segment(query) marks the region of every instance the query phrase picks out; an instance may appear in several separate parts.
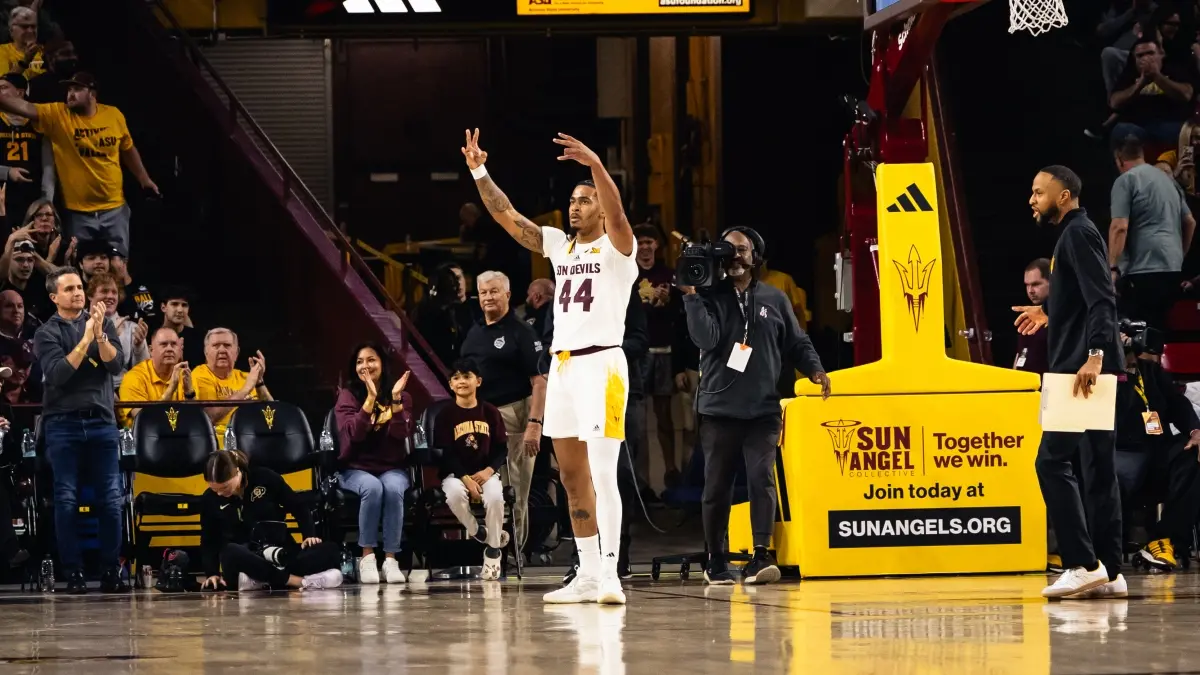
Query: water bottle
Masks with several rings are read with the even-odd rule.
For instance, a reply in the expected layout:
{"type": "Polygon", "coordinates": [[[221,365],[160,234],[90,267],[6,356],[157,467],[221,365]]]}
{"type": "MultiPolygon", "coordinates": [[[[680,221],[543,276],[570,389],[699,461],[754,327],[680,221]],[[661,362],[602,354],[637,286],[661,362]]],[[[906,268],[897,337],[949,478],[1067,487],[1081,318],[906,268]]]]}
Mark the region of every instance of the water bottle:
{"type": "Polygon", "coordinates": [[[417,449],[427,449],[428,447],[425,431],[421,422],[418,420],[414,426],[414,433],[412,439],[413,447],[417,449]]]}
{"type": "Polygon", "coordinates": [[[119,440],[120,454],[123,456],[131,456],[135,455],[135,445],[131,428],[124,428],[119,431],[119,440]]]}
{"type": "Polygon", "coordinates": [[[41,563],[39,583],[42,593],[53,593],[55,589],[55,584],[54,565],[51,558],[48,554],[41,563]]]}
{"type": "Polygon", "coordinates": [[[150,565],[141,563],[139,565],[138,576],[140,580],[140,584],[143,589],[150,589],[154,587],[154,581],[153,572],[150,565]]]}
{"type": "Polygon", "coordinates": [[[23,458],[34,458],[36,455],[36,442],[30,429],[27,429],[23,432],[21,444],[23,458]]]}
{"type": "Polygon", "coordinates": [[[351,579],[356,577],[356,562],[354,556],[347,551],[343,550],[341,556],[341,564],[340,566],[343,577],[347,579],[351,579]]]}
{"type": "Polygon", "coordinates": [[[319,451],[323,453],[332,453],[334,450],[334,442],[331,433],[328,428],[324,428],[320,434],[319,443],[319,451]]]}
{"type": "Polygon", "coordinates": [[[225,439],[224,450],[232,451],[237,449],[236,437],[232,428],[227,426],[224,437],[225,439]]]}

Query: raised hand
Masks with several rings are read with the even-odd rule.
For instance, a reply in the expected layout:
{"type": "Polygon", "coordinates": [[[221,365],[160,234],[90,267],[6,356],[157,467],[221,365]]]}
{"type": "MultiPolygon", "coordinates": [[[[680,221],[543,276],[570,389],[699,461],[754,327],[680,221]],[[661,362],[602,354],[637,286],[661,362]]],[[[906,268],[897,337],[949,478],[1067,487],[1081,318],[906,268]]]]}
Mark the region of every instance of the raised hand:
{"type": "Polygon", "coordinates": [[[98,302],[92,305],[91,314],[91,319],[95,333],[95,337],[98,338],[104,333],[104,320],[106,312],[106,306],[102,302],[98,302]]]}
{"type": "Polygon", "coordinates": [[[1011,310],[1020,313],[1014,322],[1019,334],[1027,336],[1032,335],[1048,323],[1048,319],[1041,306],[1014,306],[1011,310]]]}
{"type": "Polygon", "coordinates": [[[145,343],[148,332],[148,326],[143,319],[139,318],[133,333],[135,345],[140,346],[145,343]]]}
{"type": "Polygon", "coordinates": [[[399,402],[404,391],[411,373],[411,371],[406,371],[396,382],[392,388],[391,395],[393,402],[397,403],[399,402]]]}
{"type": "Polygon", "coordinates": [[[473,170],[486,163],[488,154],[480,148],[478,142],[480,130],[477,127],[473,132],[470,130],[465,130],[465,145],[460,149],[465,158],[469,169],[473,170]]]}
{"type": "Polygon", "coordinates": [[[260,376],[265,375],[266,367],[265,358],[260,349],[256,351],[257,362],[260,369],[260,376]]]}
{"type": "Polygon", "coordinates": [[[377,385],[369,376],[364,373],[362,375],[362,380],[366,388],[367,394],[368,401],[375,401],[378,396],[377,385]]]}
{"type": "Polygon", "coordinates": [[[563,146],[563,154],[556,159],[561,161],[568,160],[573,160],[585,166],[590,167],[601,165],[600,157],[593,151],[581,142],[571,136],[561,133],[559,133],[557,138],[552,139],[554,143],[563,146]]]}

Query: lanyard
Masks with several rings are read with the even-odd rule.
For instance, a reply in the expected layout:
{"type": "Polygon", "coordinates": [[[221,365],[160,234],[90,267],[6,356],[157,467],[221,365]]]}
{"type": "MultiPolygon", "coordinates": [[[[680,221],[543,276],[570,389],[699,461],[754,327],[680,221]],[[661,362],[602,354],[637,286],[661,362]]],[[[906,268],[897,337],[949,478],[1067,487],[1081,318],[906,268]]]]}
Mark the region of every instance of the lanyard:
{"type": "Polygon", "coordinates": [[[1134,386],[1135,391],[1143,401],[1148,412],[1150,409],[1145,391],[1144,382],[1139,368],[1137,375],[1137,382],[1134,386]]]}
{"type": "Polygon", "coordinates": [[[744,321],[744,333],[742,343],[744,345],[748,344],[749,314],[751,299],[751,291],[749,287],[744,293],[734,288],[737,300],[737,304],[744,321]]]}

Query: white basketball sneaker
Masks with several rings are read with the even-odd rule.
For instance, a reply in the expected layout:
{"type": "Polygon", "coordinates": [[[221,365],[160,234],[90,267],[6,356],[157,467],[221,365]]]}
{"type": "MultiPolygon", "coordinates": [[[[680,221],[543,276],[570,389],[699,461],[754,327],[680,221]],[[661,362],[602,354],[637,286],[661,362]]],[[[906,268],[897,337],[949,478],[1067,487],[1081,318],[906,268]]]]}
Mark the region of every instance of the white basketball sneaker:
{"type": "Polygon", "coordinates": [[[599,594],[599,583],[597,579],[579,574],[568,585],[554,591],[547,593],[543,596],[543,601],[550,604],[568,604],[593,603],[597,601],[599,594]]]}
{"type": "MultiPolygon", "coordinates": [[[[382,575],[387,584],[403,584],[407,581],[404,574],[395,558],[385,558],[382,570],[382,575]]],[[[376,572],[376,584],[380,576],[376,572]]]]}
{"type": "Polygon", "coordinates": [[[1095,571],[1089,571],[1081,566],[1068,569],[1056,579],[1054,583],[1044,589],[1041,594],[1047,598],[1061,598],[1084,592],[1105,584],[1109,582],[1107,571],[1103,563],[1099,563],[1095,571]]]}
{"type": "Polygon", "coordinates": [[[358,566],[358,575],[360,584],[380,584],[380,575],[375,554],[370,554],[359,559],[358,566]]]}
{"type": "Polygon", "coordinates": [[[329,589],[339,587],[343,581],[343,575],[339,569],[334,568],[326,570],[322,572],[303,577],[302,584],[302,590],[308,590],[329,589]]]}
{"type": "Polygon", "coordinates": [[[624,593],[620,578],[614,574],[612,575],[606,575],[599,581],[598,590],[597,602],[601,604],[612,605],[626,605],[626,597],[624,593]]]}

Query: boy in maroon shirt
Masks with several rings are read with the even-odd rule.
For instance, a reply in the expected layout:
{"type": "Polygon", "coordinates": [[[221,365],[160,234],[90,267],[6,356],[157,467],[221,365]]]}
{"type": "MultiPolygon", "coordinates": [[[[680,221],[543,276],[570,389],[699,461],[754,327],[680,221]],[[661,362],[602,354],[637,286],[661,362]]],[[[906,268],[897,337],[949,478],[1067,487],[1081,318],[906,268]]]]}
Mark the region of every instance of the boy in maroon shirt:
{"type": "Polygon", "coordinates": [[[442,451],[441,475],[443,479],[442,487],[448,506],[465,528],[468,535],[485,545],[482,580],[499,580],[501,550],[508,544],[509,536],[504,530],[504,507],[503,488],[498,470],[505,465],[507,454],[505,426],[497,407],[477,399],[476,393],[482,381],[477,365],[471,359],[460,359],[452,365],[449,385],[455,396],[454,405],[445,407],[438,415],[434,433],[434,445],[442,451]],[[470,502],[481,502],[485,505],[485,525],[479,525],[471,511],[470,502]]]}

